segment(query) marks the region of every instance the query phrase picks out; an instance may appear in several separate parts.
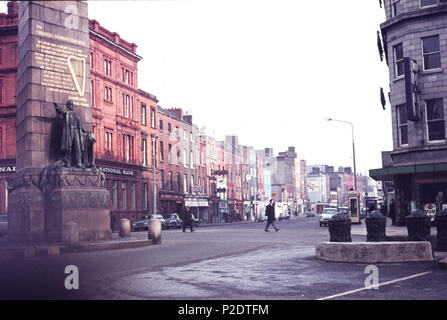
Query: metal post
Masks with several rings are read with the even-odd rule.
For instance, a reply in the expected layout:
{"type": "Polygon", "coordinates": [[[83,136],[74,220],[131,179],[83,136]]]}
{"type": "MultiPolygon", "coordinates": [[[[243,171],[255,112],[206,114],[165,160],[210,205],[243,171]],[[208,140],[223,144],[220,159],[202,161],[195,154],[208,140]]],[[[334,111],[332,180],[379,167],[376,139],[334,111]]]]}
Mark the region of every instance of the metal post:
{"type": "Polygon", "coordinates": [[[347,123],[351,125],[352,135],[353,156],[354,175],[354,190],[357,191],[357,179],[356,168],[355,153],[354,134],[353,125],[351,122],[340,120],[329,118],[328,117],[327,121],[335,121],[345,123],[347,123]]]}
{"type": "Polygon", "coordinates": [[[157,205],[156,202],[156,172],[155,168],[156,164],[156,158],[155,160],[156,154],[155,150],[156,144],[156,140],[157,136],[153,136],[152,139],[153,143],[152,150],[152,158],[153,172],[153,214],[156,214],[157,205]]]}

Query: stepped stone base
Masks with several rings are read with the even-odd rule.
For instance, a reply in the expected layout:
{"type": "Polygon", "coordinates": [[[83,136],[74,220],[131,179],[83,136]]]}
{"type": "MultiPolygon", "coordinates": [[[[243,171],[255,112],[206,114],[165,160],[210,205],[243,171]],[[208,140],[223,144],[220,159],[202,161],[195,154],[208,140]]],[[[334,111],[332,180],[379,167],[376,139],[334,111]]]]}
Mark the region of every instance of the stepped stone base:
{"type": "Polygon", "coordinates": [[[323,242],[316,245],[316,258],[321,260],[339,262],[362,263],[386,263],[428,261],[433,261],[433,257],[431,245],[429,241],[415,242],[405,242],[323,242]]]}

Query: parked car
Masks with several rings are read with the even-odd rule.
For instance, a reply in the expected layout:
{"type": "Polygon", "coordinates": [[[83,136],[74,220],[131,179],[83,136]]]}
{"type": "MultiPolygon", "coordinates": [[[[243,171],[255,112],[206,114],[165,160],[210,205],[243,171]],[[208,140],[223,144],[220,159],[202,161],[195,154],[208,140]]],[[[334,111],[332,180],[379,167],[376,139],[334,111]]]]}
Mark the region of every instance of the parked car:
{"type": "Polygon", "coordinates": [[[290,214],[286,212],[283,212],[279,215],[278,220],[282,221],[280,220],[289,220],[290,218],[290,214]]]}
{"type": "Polygon", "coordinates": [[[344,214],[349,215],[349,208],[347,207],[339,207],[338,210],[339,212],[344,214]]]}
{"type": "Polygon", "coordinates": [[[5,215],[0,215],[0,237],[5,236],[7,234],[8,230],[8,217],[5,213],[5,215]]]}
{"type": "Polygon", "coordinates": [[[147,231],[148,229],[149,220],[152,219],[157,219],[161,220],[162,229],[166,229],[166,222],[164,218],[160,215],[158,214],[154,214],[156,215],[152,215],[148,218],[136,221],[131,224],[131,230],[134,231],[147,231]]]}
{"type": "Polygon", "coordinates": [[[327,226],[329,221],[331,217],[339,212],[337,209],[333,208],[324,208],[319,218],[319,223],[320,227],[324,225],[326,225],[327,226]]]}
{"type": "Polygon", "coordinates": [[[306,217],[315,217],[315,213],[311,211],[308,211],[306,215],[306,217]]]}
{"type": "Polygon", "coordinates": [[[195,217],[194,215],[193,217],[194,225],[195,227],[199,227],[200,223],[200,220],[196,218],[195,217]]]}
{"type": "Polygon", "coordinates": [[[260,215],[257,220],[259,222],[263,222],[267,221],[267,216],[265,215],[260,215]]]}
{"type": "Polygon", "coordinates": [[[172,228],[181,228],[183,223],[178,214],[176,213],[170,213],[166,215],[166,227],[167,229],[172,228]]]}

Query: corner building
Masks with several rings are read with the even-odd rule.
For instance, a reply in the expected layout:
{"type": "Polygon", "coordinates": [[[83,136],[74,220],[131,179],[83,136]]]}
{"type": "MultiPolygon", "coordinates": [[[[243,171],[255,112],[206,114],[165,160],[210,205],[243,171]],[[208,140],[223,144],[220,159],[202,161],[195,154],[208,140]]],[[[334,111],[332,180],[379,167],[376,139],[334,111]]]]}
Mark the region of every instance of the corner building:
{"type": "Polygon", "coordinates": [[[396,221],[398,225],[404,225],[406,216],[414,209],[424,209],[431,204],[435,204],[438,211],[447,205],[447,151],[445,117],[447,113],[447,2],[438,0],[385,0],[383,4],[387,20],[381,25],[382,41],[386,60],[389,68],[393,147],[392,151],[382,153],[382,168],[370,170],[370,176],[379,181],[393,181],[395,190],[388,190],[396,201],[396,221]]]}

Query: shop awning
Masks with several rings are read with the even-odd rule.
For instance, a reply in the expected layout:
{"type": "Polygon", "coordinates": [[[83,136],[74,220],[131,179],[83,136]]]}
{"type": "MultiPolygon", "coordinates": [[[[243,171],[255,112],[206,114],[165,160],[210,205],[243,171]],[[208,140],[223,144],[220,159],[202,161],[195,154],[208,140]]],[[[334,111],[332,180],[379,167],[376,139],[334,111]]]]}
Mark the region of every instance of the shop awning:
{"type": "Polygon", "coordinates": [[[397,175],[410,174],[424,173],[439,172],[447,172],[447,163],[437,163],[433,164],[426,164],[410,165],[391,167],[386,168],[374,169],[369,170],[369,176],[377,181],[388,181],[393,180],[393,177],[397,175]]]}

